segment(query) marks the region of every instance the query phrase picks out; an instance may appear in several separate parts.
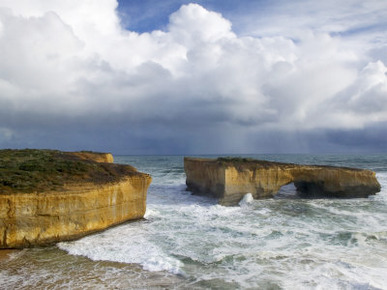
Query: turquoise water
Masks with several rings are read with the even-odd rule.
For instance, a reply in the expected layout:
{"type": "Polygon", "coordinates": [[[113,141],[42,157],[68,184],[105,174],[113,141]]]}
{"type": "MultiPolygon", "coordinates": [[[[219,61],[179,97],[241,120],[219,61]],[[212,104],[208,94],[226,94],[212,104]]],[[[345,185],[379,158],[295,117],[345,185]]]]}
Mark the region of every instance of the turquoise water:
{"type": "Polygon", "coordinates": [[[20,288],[37,287],[53,289],[62,287],[84,289],[136,288],[159,287],[189,289],[193,288],[236,289],[387,289],[387,155],[254,155],[249,157],[276,161],[309,164],[320,164],[366,168],[377,171],[377,177],[382,186],[382,191],[374,196],[362,199],[335,200],[321,199],[301,199],[296,197],[294,187],[288,186],[274,199],[255,201],[235,207],[225,207],[217,205],[214,199],[194,196],[185,190],[185,178],[182,156],[119,156],[115,158],[117,163],[128,163],[152,175],[153,181],[148,193],[146,219],[122,225],[77,241],[62,243],[52,248],[25,250],[12,255],[7,264],[0,265],[0,282],[6,288],[20,288]]]}

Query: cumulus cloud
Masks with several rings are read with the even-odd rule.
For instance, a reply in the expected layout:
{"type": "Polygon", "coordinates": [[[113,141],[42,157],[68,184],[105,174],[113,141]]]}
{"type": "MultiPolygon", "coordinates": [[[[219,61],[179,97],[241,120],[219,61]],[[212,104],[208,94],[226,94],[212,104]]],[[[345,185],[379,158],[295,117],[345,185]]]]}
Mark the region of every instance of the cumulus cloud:
{"type": "Polygon", "coordinates": [[[226,152],[251,152],[259,145],[272,150],[272,142],[261,142],[258,136],[272,140],[277,133],[294,145],[294,138],[315,130],[321,131],[363,129],[387,122],[387,88],[386,65],[383,60],[372,58],[371,49],[357,49],[372,46],[361,39],[347,39],[343,36],[323,31],[304,30],[297,39],[279,35],[262,37],[240,36],[233,31],[231,22],[218,13],[208,10],[197,4],[184,5],[170,16],[167,29],[143,33],[124,30],[117,15],[117,2],[112,0],[86,1],[0,0],[0,146],[86,148],[108,150],[130,153],[214,152],[218,150],[226,152]]]}

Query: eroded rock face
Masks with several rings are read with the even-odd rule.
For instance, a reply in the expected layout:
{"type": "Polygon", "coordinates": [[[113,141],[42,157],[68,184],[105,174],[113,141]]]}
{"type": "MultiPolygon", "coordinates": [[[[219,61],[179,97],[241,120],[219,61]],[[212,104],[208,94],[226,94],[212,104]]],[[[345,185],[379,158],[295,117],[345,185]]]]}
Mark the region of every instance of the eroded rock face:
{"type": "Polygon", "coordinates": [[[214,159],[192,158],[185,157],[184,162],[184,166],[187,177],[186,183],[187,189],[196,194],[209,195],[219,199],[219,203],[223,205],[236,205],[246,193],[251,193],[255,199],[272,198],[279,190],[282,186],[294,182],[298,192],[305,197],[328,197],[343,198],[366,197],[380,191],[380,185],[375,176],[375,172],[368,170],[349,168],[325,166],[317,166],[290,164],[255,160],[227,159],[218,160],[214,159]]]}
{"type": "MultiPolygon", "coordinates": [[[[122,165],[123,176],[113,182],[98,183],[90,182],[84,182],[66,185],[59,190],[43,192],[23,193],[6,193],[0,194],[0,248],[17,248],[46,245],[61,241],[74,239],[128,221],[142,218],[145,214],[147,190],[151,182],[150,175],[138,172],[133,168],[122,165]]],[[[121,167],[116,164],[111,164],[117,172],[121,167]]],[[[110,166],[109,163],[103,166],[110,166]]]]}
{"type": "Polygon", "coordinates": [[[92,160],[96,162],[103,163],[113,163],[114,161],[113,155],[110,153],[102,153],[94,152],[83,151],[79,152],[70,152],[69,154],[76,156],[82,160],[92,160]]]}

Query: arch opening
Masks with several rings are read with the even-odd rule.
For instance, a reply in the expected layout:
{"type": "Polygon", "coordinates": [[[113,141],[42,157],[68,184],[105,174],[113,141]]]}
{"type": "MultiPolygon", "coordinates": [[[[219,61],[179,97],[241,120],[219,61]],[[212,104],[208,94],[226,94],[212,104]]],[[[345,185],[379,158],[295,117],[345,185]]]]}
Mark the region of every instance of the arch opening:
{"type": "Polygon", "coordinates": [[[296,187],[294,183],[292,182],[291,181],[290,183],[283,185],[278,192],[274,195],[274,199],[299,199],[300,197],[296,187]]]}

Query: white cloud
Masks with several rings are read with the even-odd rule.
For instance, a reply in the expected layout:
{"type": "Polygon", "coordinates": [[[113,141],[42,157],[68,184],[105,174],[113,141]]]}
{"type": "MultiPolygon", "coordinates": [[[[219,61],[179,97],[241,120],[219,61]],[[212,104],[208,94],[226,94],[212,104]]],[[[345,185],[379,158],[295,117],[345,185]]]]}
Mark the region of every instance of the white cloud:
{"type": "Polygon", "coordinates": [[[53,11],[59,15],[67,24],[73,28],[76,34],[83,38],[92,38],[91,32],[107,35],[116,33],[120,30],[118,17],[115,10],[119,4],[114,0],[101,0],[97,1],[89,0],[81,0],[83,1],[71,0],[64,1],[58,0],[52,0],[48,1],[42,0],[1,0],[0,7],[4,7],[12,10],[15,16],[21,16],[26,18],[35,17],[40,17],[48,12],[53,11]]]}
{"type": "Polygon", "coordinates": [[[175,41],[189,47],[194,47],[209,43],[213,43],[223,39],[234,38],[235,36],[231,30],[231,23],[227,20],[217,13],[208,11],[198,4],[191,4],[187,5],[183,5],[177,12],[173,13],[170,17],[169,31],[175,41]]]}
{"type": "Polygon", "coordinates": [[[368,123],[375,123],[387,121],[387,67],[380,61],[375,62],[371,62],[360,71],[354,82],[345,90],[341,94],[334,105],[338,115],[344,116],[354,126],[363,126],[368,123]]]}
{"type": "Polygon", "coordinates": [[[140,131],[155,126],[170,136],[176,137],[190,129],[194,138],[210,136],[232,143],[227,136],[238,133],[240,140],[248,140],[248,136],[263,130],[295,130],[360,128],[375,123],[387,121],[387,94],[386,67],[382,60],[372,60],[363,48],[372,45],[351,37],[350,43],[340,36],[304,28],[296,41],[284,36],[242,37],[233,33],[231,22],[218,13],[212,12],[196,4],[185,5],[171,15],[167,30],[141,34],[121,29],[116,11],[117,4],[115,0],[87,1],[0,0],[0,114],[3,136],[13,136],[5,133],[19,130],[44,130],[45,126],[73,126],[74,131],[83,125],[93,131],[101,127],[122,125],[140,131]]]}
{"type": "MultiPolygon", "coordinates": [[[[240,16],[245,24],[244,31],[246,33],[254,32],[258,35],[266,35],[281,34],[287,36],[295,36],[307,29],[311,29],[321,33],[341,33],[366,31],[371,27],[382,27],[386,22],[385,14],[387,9],[385,1],[381,0],[370,0],[366,1],[358,0],[342,0],[338,2],[335,0],[327,0],[316,3],[315,1],[303,0],[295,0],[293,1],[283,1],[253,2],[249,3],[249,10],[240,16]],[[259,13],[259,17],[254,17],[259,9],[264,4],[263,13],[259,13]]],[[[234,19],[238,20],[238,14],[234,19]]]]}

